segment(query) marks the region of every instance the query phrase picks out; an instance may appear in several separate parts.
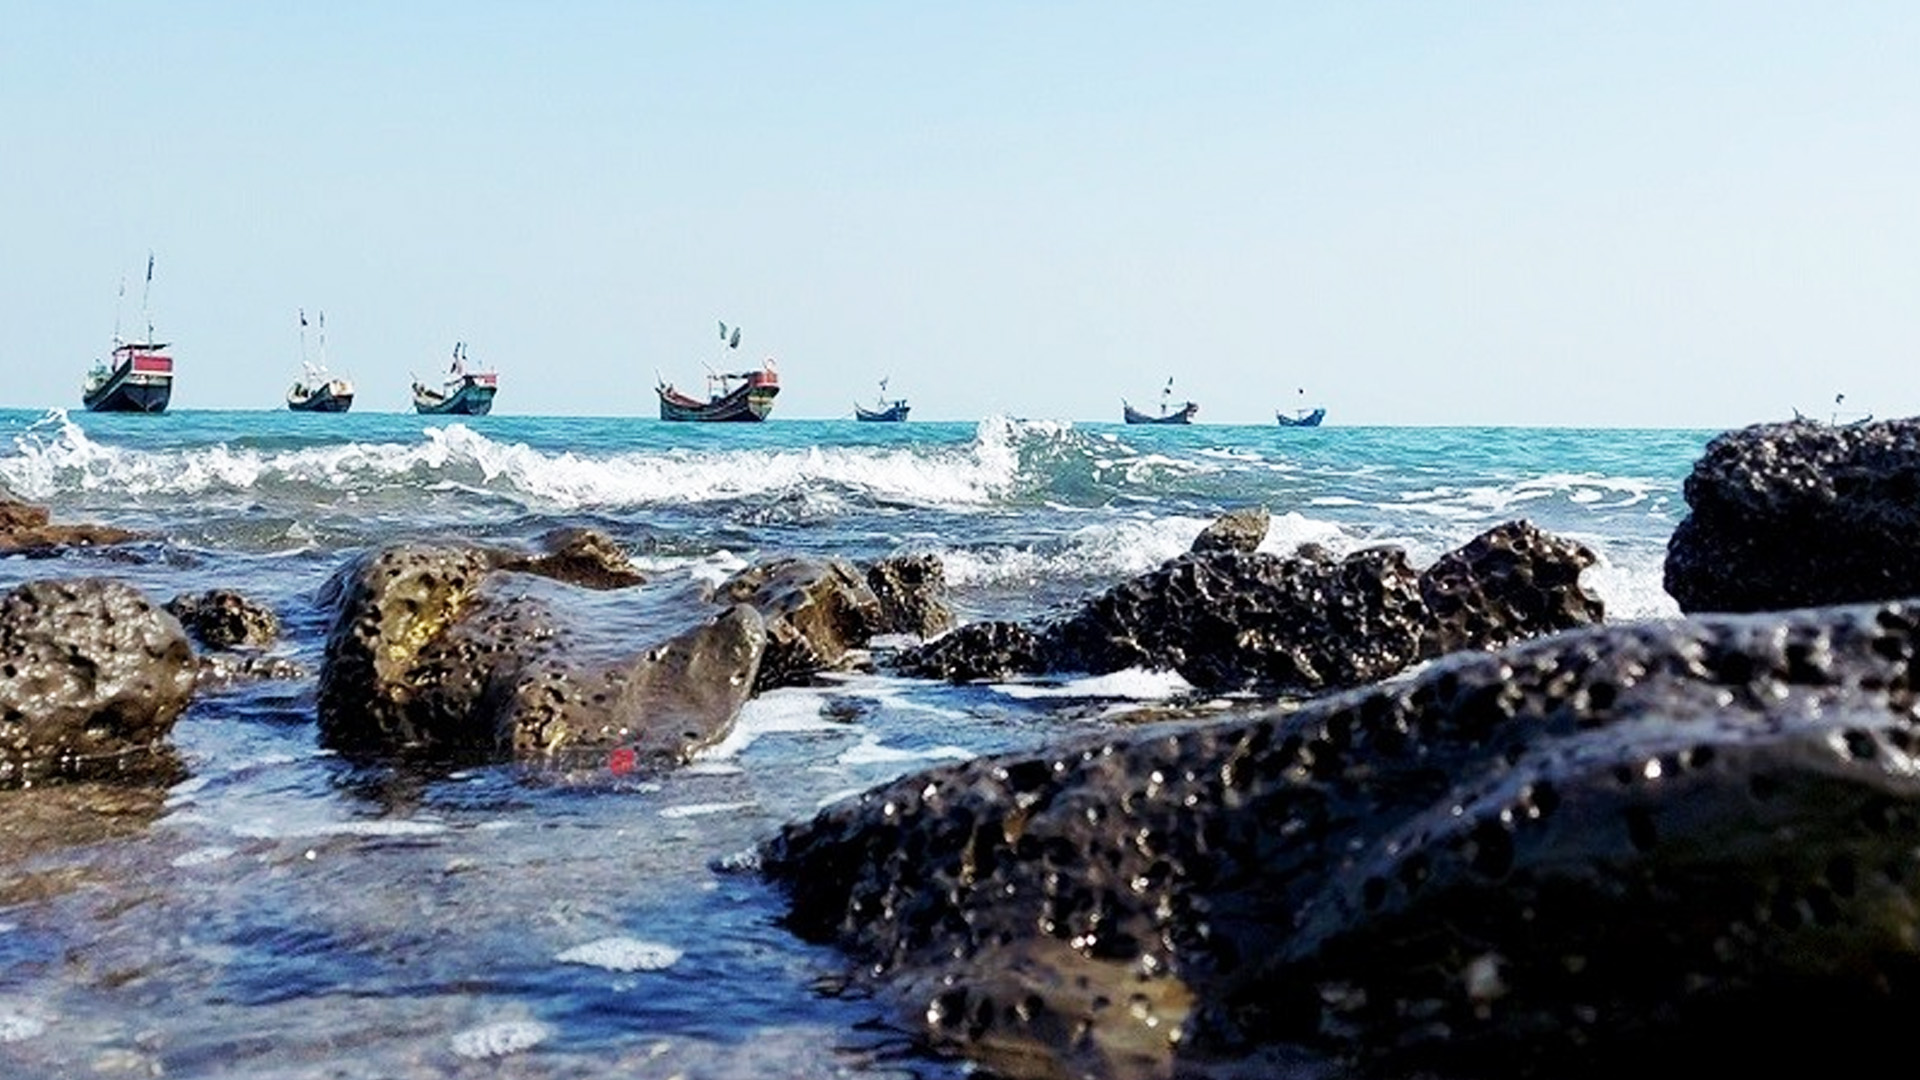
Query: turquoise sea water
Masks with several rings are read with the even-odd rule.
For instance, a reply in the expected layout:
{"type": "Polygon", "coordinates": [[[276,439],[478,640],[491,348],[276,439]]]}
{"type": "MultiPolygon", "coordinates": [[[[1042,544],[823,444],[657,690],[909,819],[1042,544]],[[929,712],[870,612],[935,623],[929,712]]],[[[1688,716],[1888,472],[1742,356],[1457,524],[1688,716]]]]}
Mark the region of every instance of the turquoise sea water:
{"type": "MultiPolygon", "coordinates": [[[[783,933],[777,898],[741,867],[756,843],[826,802],[908,771],[984,751],[1026,746],[1187,689],[1175,675],[1134,671],[1100,679],[960,687],[858,674],[753,700],[733,738],[682,773],[639,783],[491,768],[435,777],[349,766],[315,745],[312,677],[252,683],[199,698],[173,732],[189,774],[130,836],[42,856],[33,870],[72,885],[0,910],[0,1074],[24,1076],[313,1077],[960,1077],[966,1068],[917,1054],[873,1003],[822,992],[840,959],[783,933]]],[[[1044,616],[1178,553],[1222,510],[1263,505],[1273,516],[1266,547],[1402,545],[1418,566],[1515,517],[1589,544],[1601,558],[1585,579],[1615,621],[1676,614],[1660,583],[1666,540],[1685,511],[1681,483],[1713,431],[1231,426],[1151,427],[988,418],[973,424],[776,420],[760,425],[691,425],[627,419],[174,411],[159,417],[0,410],[0,492],[49,507],[58,521],[115,523],[153,537],[123,550],[0,560],[0,589],[31,578],[109,575],[135,583],[155,599],[226,586],[273,606],[286,624],[281,654],[317,671],[326,621],[315,591],[354,552],[395,540],[449,535],[515,545],[563,524],[599,527],[632,550],[653,594],[689,593],[761,558],[806,552],[862,561],[901,551],[940,554],[962,619],[1044,616]]],[[[638,652],[659,628],[616,595],[604,598],[606,634],[638,652]]]]}

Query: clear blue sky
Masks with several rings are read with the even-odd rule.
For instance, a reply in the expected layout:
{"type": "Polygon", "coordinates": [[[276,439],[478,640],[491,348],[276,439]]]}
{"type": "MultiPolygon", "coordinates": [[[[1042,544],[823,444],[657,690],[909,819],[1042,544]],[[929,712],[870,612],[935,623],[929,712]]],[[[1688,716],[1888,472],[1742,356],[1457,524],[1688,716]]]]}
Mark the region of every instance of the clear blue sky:
{"type": "Polygon", "coordinates": [[[1002,415],[1117,421],[1122,397],[1150,406],[1168,377],[1216,423],[1266,423],[1305,394],[1337,423],[1724,427],[1830,409],[1835,393],[1882,416],[1920,414],[1920,3],[1531,3],[697,2],[0,3],[0,407],[77,406],[79,382],[120,321],[135,330],[147,252],[158,257],[151,306],[158,334],[176,345],[176,408],[276,408],[299,368],[298,309],[326,312],[331,366],[359,383],[361,409],[405,410],[408,373],[437,371],[457,338],[502,373],[499,413],[655,416],[655,373],[696,388],[718,353],[718,321],[745,327],[738,361],[777,357],[785,386],[774,418],[844,416],[886,376],[926,420],[1002,415]]]}

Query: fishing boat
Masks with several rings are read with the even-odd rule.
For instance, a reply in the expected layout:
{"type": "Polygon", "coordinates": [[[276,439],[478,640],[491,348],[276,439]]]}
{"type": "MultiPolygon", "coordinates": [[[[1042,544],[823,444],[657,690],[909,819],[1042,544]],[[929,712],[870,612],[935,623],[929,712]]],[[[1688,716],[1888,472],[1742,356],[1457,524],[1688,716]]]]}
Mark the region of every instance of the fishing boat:
{"type": "Polygon", "coordinates": [[[129,342],[120,337],[117,315],[112,349],[109,358],[94,363],[82,385],[82,403],[88,411],[111,412],[162,413],[169,405],[174,370],[172,358],[166,354],[167,344],[154,341],[151,318],[146,308],[155,261],[150,253],[142,304],[147,333],[144,340],[129,342]]]}
{"type": "MultiPolygon", "coordinates": [[[[1327,411],[1322,407],[1303,407],[1295,408],[1292,412],[1276,411],[1276,422],[1283,427],[1319,427],[1327,411]]],[[[1304,387],[1296,391],[1304,400],[1304,387]]]]}
{"type": "Polygon", "coordinates": [[[430,386],[415,376],[412,381],[412,398],[417,413],[483,416],[490,412],[497,389],[497,372],[490,370],[473,371],[468,369],[464,341],[455,345],[447,376],[438,387],[430,386]]]}
{"type": "Polygon", "coordinates": [[[294,383],[285,396],[287,407],[293,411],[332,413],[346,412],[351,406],[355,392],[349,380],[332,376],[326,368],[325,357],[324,312],[318,313],[319,361],[308,360],[306,348],[307,321],[303,309],[300,313],[302,378],[294,383]]]}
{"type": "Polygon", "coordinates": [[[888,379],[883,377],[879,382],[880,394],[876,407],[871,409],[855,404],[855,416],[857,420],[871,422],[902,422],[908,419],[910,407],[906,398],[890,399],[886,396],[888,379]]]}
{"type": "MultiPolygon", "coordinates": [[[[721,372],[710,369],[707,378],[707,398],[702,400],[679,391],[670,383],[660,380],[656,386],[661,419],[667,421],[730,422],[757,422],[765,420],[779,391],[779,382],[773,359],[769,357],[758,370],[721,372]]],[[[720,322],[721,338],[726,349],[738,349],[741,328],[733,327],[730,335],[726,323],[720,322]]]]}
{"type": "Polygon", "coordinates": [[[1173,381],[1171,376],[1162,391],[1158,414],[1150,414],[1135,409],[1123,398],[1123,418],[1126,424],[1190,424],[1199,409],[1198,403],[1188,400],[1180,409],[1170,409],[1173,381]]]}

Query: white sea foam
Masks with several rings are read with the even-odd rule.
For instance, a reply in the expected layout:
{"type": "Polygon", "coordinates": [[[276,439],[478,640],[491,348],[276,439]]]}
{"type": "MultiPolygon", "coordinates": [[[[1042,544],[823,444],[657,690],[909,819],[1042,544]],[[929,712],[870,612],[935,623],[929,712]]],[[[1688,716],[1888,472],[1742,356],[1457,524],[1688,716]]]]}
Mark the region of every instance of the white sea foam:
{"type": "Polygon", "coordinates": [[[530,1048],[547,1040],[552,1032],[547,1026],[537,1021],[521,1019],[501,1021],[463,1030],[453,1035],[450,1041],[452,1051],[459,1057],[478,1060],[507,1056],[530,1048]]]}
{"type": "Polygon", "coordinates": [[[624,936],[613,936],[595,940],[564,950],[554,958],[559,962],[597,967],[617,972],[658,971],[668,969],[681,960],[683,951],[673,946],[624,936]]]}
{"type": "Polygon", "coordinates": [[[769,734],[844,729],[845,725],[828,719],[823,715],[824,693],[810,688],[781,688],[751,698],[745,703],[733,728],[722,741],[699,752],[698,758],[703,761],[724,761],[735,757],[760,738],[769,734]]]}
{"type": "Polygon", "coordinates": [[[1122,671],[1096,676],[1089,676],[1049,685],[1018,683],[1001,684],[998,689],[1007,696],[1027,700],[1091,697],[1143,700],[1161,700],[1192,691],[1194,686],[1175,672],[1131,668],[1122,671]]]}
{"type": "Polygon", "coordinates": [[[0,1002],[0,1044],[19,1042],[39,1036],[47,1030],[47,1021],[0,1002]]]}
{"type": "Polygon", "coordinates": [[[838,756],[838,763],[846,766],[889,765],[947,760],[964,761],[977,756],[975,752],[957,746],[943,745],[922,749],[910,749],[886,745],[874,738],[868,736],[838,756]]]}
{"type": "Polygon", "coordinates": [[[683,804],[666,807],[659,811],[659,817],[670,819],[684,819],[723,814],[741,810],[752,810],[756,804],[750,801],[683,804]]]}

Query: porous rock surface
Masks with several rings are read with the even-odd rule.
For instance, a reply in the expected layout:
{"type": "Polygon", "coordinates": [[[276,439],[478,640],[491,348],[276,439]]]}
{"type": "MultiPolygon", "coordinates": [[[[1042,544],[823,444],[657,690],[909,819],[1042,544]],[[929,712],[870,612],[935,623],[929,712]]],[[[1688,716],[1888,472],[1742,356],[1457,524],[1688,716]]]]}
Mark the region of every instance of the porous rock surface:
{"type": "Polygon", "coordinates": [[[197,667],[190,641],[178,621],[129,584],[100,578],[30,581],[0,596],[0,787],[16,787],[48,781],[142,779],[155,766],[170,772],[176,768],[164,746],[173,725],[192,697],[197,667]]]}
{"type": "Polygon", "coordinates": [[[944,565],[937,555],[921,553],[886,557],[868,565],[865,571],[866,583],[880,605],[880,623],[877,632],[909,635],[923,639],[931,639],[953,628],[957,622],[949,604],[944,565]]]}
{"type": "Polygon", "coordinates": [[[1458,652],[1397,683],[1213,722],[1164,725],[929,770],[873,790],[787,828],[763,848],[764,870],[788,891],[793,930],[851,953],[854,979],[874,985],[918,1036],[1010,1077],[1155,1078],[1243,1074],[1263,1054],[1304,1046],[1377,1075],[1618,1076],[1623,1069],[1772,1068],[1798,1048],[1842,1070],[1903,1052],[1907,1022],[1920,1002],[1920,776],[1914,683],[1920,605],[1896,604],[1582,628],[1492,653],[1458,652]]]}
{"type": "Polygon", "coordinates": [[[179,594],[165,604],[166,610],[177,618],[192,638],[203,646],[213,649],[232,649],[238,647],[264,647],[272,644],[280,634],[280,621],[273,611],[232,590],[215,589],[197,594],[179,594]]]}
{"type": "Polygon", "coordinates": [[[1806,420],[1756,425],[1724,433],[1711,440],[1683,484],[1689,512],[1670,537],[1664,571],[1664,587],[1684,612],[1750,612],[1920,596],[1920,426],[1920,417],[1839,426],[1806,420]]]}
{"type": "Polygon", "coordinates": [[[1065,617],[1024,628],[1001,620],[974,630],[966,626],[897,655],[894,665],[907,674],[961,681],[1061,672],[1101,674],[1133,667],[1174,670],[1200,690],[1307,694],[1364,685],[1446,652],[1497,648],[1525,638],[1600,622],[1605,604],[1581,585],[1580,575],[1596,558],[1584,545],[1547,534],[1522,520],[1493,527],[1420,573],[1400,547],[1380,545],[1337,558],[1310,544],[1283,556],[1210,541],[1091,597],[1065,617]]]}
{"type": "Polygon", "coordinates": [[[747,567],[717,588],[715,599],[726,604],[749,604],[765,617],[767,642],[754,687],[756,693],[782,686],[803,685],[815,674],[845,666],[854,650],[864,647],[883,622],[882,604],[867,585],[865,576],[843,559],[794,557],[777,559],[747,567]]]}
{"type": "Polygon", "coordinates": [[[1201,531],[1192,543],[1190,550],[1196,552],[1227,550],[1245,552],[1255,552],[1263,541],[1270,526],[1270,513],[1262,506],[1227,511],[1201,531]]]}

